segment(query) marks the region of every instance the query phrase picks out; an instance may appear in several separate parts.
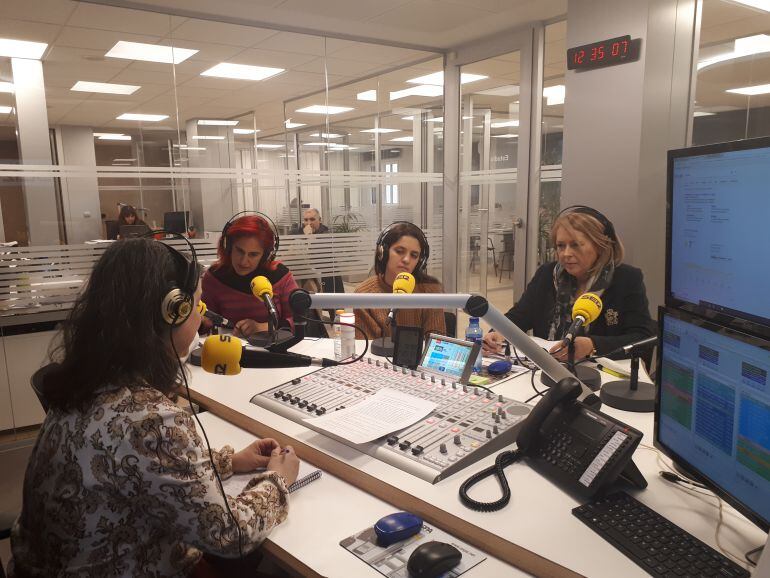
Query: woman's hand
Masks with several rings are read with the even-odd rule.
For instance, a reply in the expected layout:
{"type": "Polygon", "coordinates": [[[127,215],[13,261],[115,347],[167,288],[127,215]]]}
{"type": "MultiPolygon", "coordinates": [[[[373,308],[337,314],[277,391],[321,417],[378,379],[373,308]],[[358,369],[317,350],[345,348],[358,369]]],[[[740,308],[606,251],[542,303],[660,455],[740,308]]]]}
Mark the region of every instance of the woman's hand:
{"type": "Polygon", "coordinates": [[[274,449],[266,468],[270,471],[274,471],[283,477],[287,485],[291,484],[296,480],[299,469],[299,460],[292,446],[287,445],[282,449],[274,449]]]}
{"type": "MultiPolygon", "coordinates": [[[[594,349],[593,341],[588,337],[581,336],[574,339],[575,347],[575,360],[580,360],[589,356],[594,349]]],[[[553,346],[549,351],[553,356],[556,359],[560,361],[568,361],[568,347],[560,343],[553,346]]]]}
{"type": "Polygon", "coordinates": [[[258,322],[252,319],[243,319],[236,323],[233,333],[236,337],[240,337],[247,338],[261,331],[268,331],[268,323],[258,322]]]}
{"type": "Polygon", "coordinates": [[[494,332],[490,332],[483,336],[482,349],[483,354],[492,354],[501,352],[503,343],[505,342],[505,338],[501,334],[494,332]]]}
{"type": "Polygon", "coordinates": [[[234,474],[251,472],[259,468],[267,468],[273,452],[281,449],[278,443],[273,438],[263,438],[255,441],[245,448],[233,455],[232,460],[232,468],[234,474]]]}

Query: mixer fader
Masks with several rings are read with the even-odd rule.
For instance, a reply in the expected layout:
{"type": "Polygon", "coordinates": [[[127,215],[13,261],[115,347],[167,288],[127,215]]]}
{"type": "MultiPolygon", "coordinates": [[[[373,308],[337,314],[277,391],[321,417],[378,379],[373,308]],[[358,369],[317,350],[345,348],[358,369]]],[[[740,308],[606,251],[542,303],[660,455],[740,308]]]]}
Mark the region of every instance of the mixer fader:
{"type": "Polygon", "coordinates": [[[357,449],[426,480],[435,483],[488,455],[513,443],[521,423],[530,411],[529,406],[472,386],[463,385],[433,374],[403,368],[369,358],[361,362],[324,368],[254,396],[251,402],[313,429],[312,417],[355,405],[383,388],[395,389],[436,403],[434,411],[414,425],[367,444],[357,444],[323,433],[357,449]]]}

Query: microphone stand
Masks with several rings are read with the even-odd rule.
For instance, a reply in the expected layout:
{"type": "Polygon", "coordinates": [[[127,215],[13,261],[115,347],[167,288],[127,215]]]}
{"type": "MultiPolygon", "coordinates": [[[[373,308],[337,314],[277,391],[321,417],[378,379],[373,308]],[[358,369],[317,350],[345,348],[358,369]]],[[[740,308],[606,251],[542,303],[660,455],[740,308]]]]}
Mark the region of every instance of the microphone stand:
{"type": "Polygon", "coordinates": [[[392,357],[394,353],[394,343],[392,338],[395,334],[397,327],[396,316],[397,312],[394,308],[392,311],[393,315],[392,320],[388,322],[391,327],[391,337],[383,335],[383,336],[375,339],[371,342],[370,347],[373,354],[383,357],[392,357]]]}
{"type": "MultiPolygon", "coordinates": [[[[582,365],[575,365],[575,338],[574,336],[568,340],[567,350],[568,356],[565,366],[569,372],[593,391],[598,391],[601,386],[601,377],[598,370],[582,365]]],[[[557,382],[552,379],[544,372],[541,375],[541,383],[549,387],[553,387],[557,382]]]]}
{"type": "Polygon", "coordinates": [[[631,353],[631,370],[629,379],[611,381],[603,385],[600,394],[601,400],[611,407],[627,411],[640,412],[653,412],[655,405],[655,387],[652,383],[639,382],[639,365],[640,357],[639,352],[641,348],[632,348],[631,353]]]}

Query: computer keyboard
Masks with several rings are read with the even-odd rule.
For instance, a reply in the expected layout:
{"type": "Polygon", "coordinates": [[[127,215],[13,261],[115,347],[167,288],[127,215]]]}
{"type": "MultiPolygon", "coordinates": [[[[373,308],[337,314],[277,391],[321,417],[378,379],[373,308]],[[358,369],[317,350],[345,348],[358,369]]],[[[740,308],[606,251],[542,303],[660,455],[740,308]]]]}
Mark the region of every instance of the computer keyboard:
{"type": "Polygon", "coordinates": [[[702,577],[749,577],[749,572],[626,493],[618,492],[573,509],[572,513],[652,576],[661,578],[702,577]]]}

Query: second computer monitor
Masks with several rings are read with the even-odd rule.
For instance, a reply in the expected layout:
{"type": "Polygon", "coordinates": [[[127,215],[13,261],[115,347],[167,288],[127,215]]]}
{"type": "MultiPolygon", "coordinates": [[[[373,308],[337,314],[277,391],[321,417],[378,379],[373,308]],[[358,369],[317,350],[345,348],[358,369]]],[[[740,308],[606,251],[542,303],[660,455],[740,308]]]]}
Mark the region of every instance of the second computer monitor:
{"type": "Polygon", "coordinates": [[[661,308],[659,312],[660,347],[656,380],[659,390],[656,402],[654,443],[686,471],[720,495],[766,532],[770,526],[770,384],[770,341],[717,325],[685,311],[661,308]]]}

